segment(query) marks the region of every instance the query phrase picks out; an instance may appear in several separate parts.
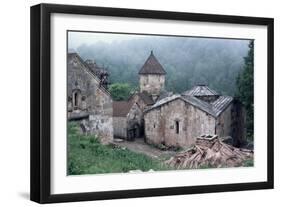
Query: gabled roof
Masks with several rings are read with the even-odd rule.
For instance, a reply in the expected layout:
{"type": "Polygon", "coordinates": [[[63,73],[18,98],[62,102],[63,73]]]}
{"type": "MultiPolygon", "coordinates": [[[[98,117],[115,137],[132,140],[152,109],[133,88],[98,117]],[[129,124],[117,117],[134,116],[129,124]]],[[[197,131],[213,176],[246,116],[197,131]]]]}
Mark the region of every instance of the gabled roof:
{"type": "Polygon", "coordinates": [[[231,102],[232,102],[233,98],[229,96],[220,96],[217,100],[212,103],[209,103],[201,100],[201,99],[194,97],[196,96],[185,95],[181,95],[178,94],[174,95],[164,98],[156,103],[144,112],[146,113],[149,111],[159,107],[167,103],[171,102],[175,100],[180,99],[187,103],[188,103],[201,110],[211,115],[216,118],[228,107],[231,102]]]}
{"type": "Polygon", "coordinates": [[[162,66],[156,58],[153,53],[153,51],[152,50],[150,55],[142,67],[139,72],[139,74],[146,75],[144,74],[148,74],[165,75],[166,73],[166,72],[162,66]]]}
{"type": "Polygon", "coordinates": [[[212,103],[213,109],[217,117],[218,116],[227,108],[227,107],[233,100],[233,98],[229,96],[220,96],[218,99],[213,102],[212,103]]]}
{"type": "MultiPolygon", "coordinates": [[[[99,82],[101,81],[99,77],[94,73],[93,72],[89,66],[77,53],[73,52],[74,53],[68,53],[67,55],[67,59],[68,63],[75,58],[80,62],[83,67],[84,71],[85,71],[93,78],[99,82]]],[[[110,94],[106,88],[104,88],[101,84],[100,88],[101,90],[109,95],[110,95],[110,94]]]]}
{"type": "Polygon", "coordinates": [[[183,97],[182,95],[182,99],[188,103],[189,103],[194,106],[211,115],[215,117],[216,117],[216,114],[213,109],[212,104],[211,104],[193,96],[188,95],[184,95],[183,97]]]}
{"type": "Polygon", "coordinates": [[[126,117],[130,110],[133,105],[133,101],[113,101],[113,117],[126,117]]]}
{"type": "Polygon", "coordinates": [[[204,85],[199,85],[195,86],[191,89],[183,93],[184,95],[199,96],[218,96],[219,94],[215,91],[209,88],[208,86],[204,85]]]}
{"type": "Polygon", "coordinates": [[[148,92],[144,91],[142,92],[136,92],[131,95],[128,99],[128,101],[131,101],[133,97],[138,96],[139,96],[142,101],[147,105],[153,105],[155,102],[152,98],[151,94],[150,96],[148,92]]]}
{"type": "Polygon", "coordinates": [[[147,112],[164,104],[168,103],[172,101],[180,98],[182,96],[178,94],[174,94],[174,95],[166,97],[156,102],[155,104],[145,111],[146,112],[147,112]]]}
{"type": "Polygon", "coordinates": [[[164,91],[160,91],[159,98],[158,96],[157,101],[159,101],[165,98],[173,95],[173,92],[168,92],[170,91],[162,90],[164,91]]]}
{"type": "Polygon", "coordinates": [[[154,103],[153,99],[152,98],[148,93],[149,92],[144,91],[143,92],[139,92],[138,94],[142,100],[143,100],[145,104],[149,105],[153,105],[154,103]]]}

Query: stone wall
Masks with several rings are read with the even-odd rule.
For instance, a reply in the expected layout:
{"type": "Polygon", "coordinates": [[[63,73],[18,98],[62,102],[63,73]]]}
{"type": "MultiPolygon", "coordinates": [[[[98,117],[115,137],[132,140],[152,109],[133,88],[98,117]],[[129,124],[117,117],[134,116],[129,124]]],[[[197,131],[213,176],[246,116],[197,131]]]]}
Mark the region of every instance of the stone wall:
{"type": "Polygon", "coordinates": [[[233,140],[232,144],[235,146],[239,147],[245,138],[245,110],[241,103],[236,101],[234,101],[231,105],[227,106],[229,107],[223,111],[221,115],[217,118],[216,132],[219,137],[225,137],[229,136],[233,138],[233,140]]]}
{"type": "Polygon", "coordinates": [[[127,118],[125,117],[113,117],[113,123],[114,137],[119,138],[121,138],[126,139],[127,137],[127,118]]]}
{"type": "Polygon", "coordinates": [[[127,139],[128,138],[130,140],[134,140],[132,139],[138,138],[142,136],[144,132],[143,114],[143,113],[140,107],[137,103],[134,103],[129,112],[127,116],[128,135],[127,139]]]}
{"type": "Polygon", "coordinates": [[[215,118],[211,116],[190,104],[187,103],[180,99],[176,99],[150,111],[144,114],[145,128],[145,136],[148,143],[160,144],[164,144],[168,146],[176,146],[185,147],[190,146],[195,143],[195,138],[203,134],[215,134],[215,118]],[[177,124],[178,126],[178,133],[177,130],[177,124]]]}
{"type": "Polygon", "coordinates": [[[84,124],[88,129],[87,133],[96,134],[104,144],[113,140],[113,123],[112,116],[113,112],[112,105],[112,100],[109,93],[102,87],[100,87],[100,83],[98,78],[92,74],[89,70],[81,61],[76,55],[72,55],[68,57],[67,86],[68,114],[68,118],[82,114],[88,113],[88,118],[84,124]]]}
{"type": "Polygon", "coordinates": [[[217,119],[216,130],[216,134],[220,137],[224,137],[231,136],[232,134],[232,118],[231,114],[232,108],[232,104],[230,104],[227,109],[225,109],[217,119]]]}
{"type": "Polygon", "coordinates": [[[151,74],[147,75],[140,75],[139,83],[140,87],[140,92],[147,91],[149,94],[154,95],[159,95],[161,90],[163,90],[165,85],[165,75],[154,75],[151,74]]]}
{"type": "Polygon", "coordinates": [[[138,104],[134,103],[131,107],[126,117],[113,117],[113,119],[114,137],[118,138],[129,139],[131,140],[135,138],[140,137],[143,133],[143,113],[138,104]],[[133,137],[131,132],[135,132],[136,133],[133,137]]]}

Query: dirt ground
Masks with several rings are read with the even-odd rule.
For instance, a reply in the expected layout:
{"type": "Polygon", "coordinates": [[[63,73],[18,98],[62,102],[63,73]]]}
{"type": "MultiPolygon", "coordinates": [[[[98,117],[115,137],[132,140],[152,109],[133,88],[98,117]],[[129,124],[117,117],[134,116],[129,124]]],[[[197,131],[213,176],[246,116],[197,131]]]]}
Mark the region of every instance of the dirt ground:
{"type": "Polygon", "coordinates": [[[162,160],[160,161],[166,160],[170,158],[176,154],[177,152],[169,150],[161,150],[144,142],[144,139],[140,138],[139,138],[132,141],[127,141],[125,140],[121,142],[118,142],[121,140],[117,139],[113,143],[121,147],[124,147],[128,149],[137,153],[141,153],[156,159],[162,160]]]}

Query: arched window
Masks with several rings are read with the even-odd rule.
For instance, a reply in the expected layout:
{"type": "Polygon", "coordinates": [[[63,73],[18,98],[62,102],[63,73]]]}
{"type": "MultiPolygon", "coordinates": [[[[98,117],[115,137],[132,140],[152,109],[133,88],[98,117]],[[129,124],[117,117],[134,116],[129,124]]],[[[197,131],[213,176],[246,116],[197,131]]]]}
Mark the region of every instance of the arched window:
{"type": "Polygon", "coordinates": [[[177,120],[176,119],[175,124],[176,134],[179,134],[179,121],[177,120]]]}
{"type": "Polygon", "coordinates": [[[74,109],[78,109],[78,108],[80,105],[81,99],[80,101],[81,97],[80,91],[79,89],[75,89],[72,93],[72,98],[73,102],[72,100],[73,106],[74,109]]]}
{"type": "Polygon", "coordinates": [[[74,107],[77,107],[78,105],[78,93],[76,92],[74,92],[74,107]]]}

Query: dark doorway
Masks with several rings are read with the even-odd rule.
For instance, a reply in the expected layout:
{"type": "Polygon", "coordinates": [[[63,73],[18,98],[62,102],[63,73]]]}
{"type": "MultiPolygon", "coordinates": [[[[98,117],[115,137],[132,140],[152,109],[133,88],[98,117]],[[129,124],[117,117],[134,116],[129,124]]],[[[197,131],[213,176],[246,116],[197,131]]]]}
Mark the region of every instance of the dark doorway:
{"type": "Polygon", "coordinates": [[[137,123],[135,123],[128,131],[128,140],[129,140],[133,141],[135,138],[139,138],[140,136],[140,125],[137,123]]]}

